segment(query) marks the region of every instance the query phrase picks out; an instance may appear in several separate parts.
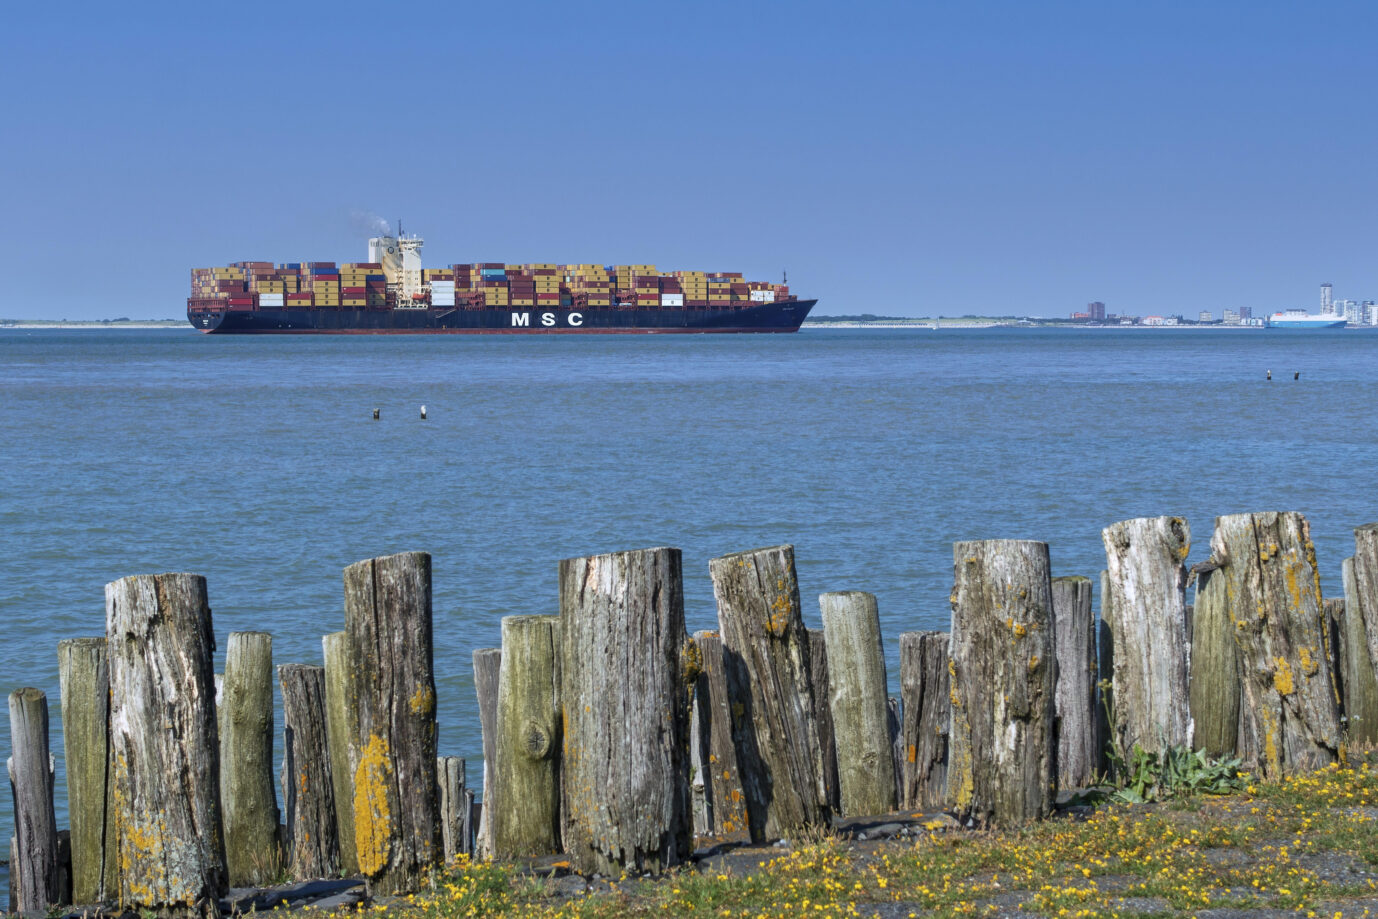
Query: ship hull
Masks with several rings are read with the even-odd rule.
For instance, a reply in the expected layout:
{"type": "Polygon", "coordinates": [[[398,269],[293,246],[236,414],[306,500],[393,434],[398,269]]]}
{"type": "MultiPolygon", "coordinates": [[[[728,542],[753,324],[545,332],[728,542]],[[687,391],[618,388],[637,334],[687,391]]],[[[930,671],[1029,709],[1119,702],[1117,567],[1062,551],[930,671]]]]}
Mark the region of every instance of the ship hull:
{"type": "Polygon", "coordinates": [[[200,302],[188,305],[188,322],[202,332],[224,334],[321,333],[349,334],[539,334],[642,333],[716,333],[795,332],[800,326],[817,300],[788,300],[733,309],[716,309],[700,307],[639,309],[635,308],[543,309],[522,307],[482,308],[431,307],[423,309],[327,309],[282,307],[232,308],[200,302]]]}

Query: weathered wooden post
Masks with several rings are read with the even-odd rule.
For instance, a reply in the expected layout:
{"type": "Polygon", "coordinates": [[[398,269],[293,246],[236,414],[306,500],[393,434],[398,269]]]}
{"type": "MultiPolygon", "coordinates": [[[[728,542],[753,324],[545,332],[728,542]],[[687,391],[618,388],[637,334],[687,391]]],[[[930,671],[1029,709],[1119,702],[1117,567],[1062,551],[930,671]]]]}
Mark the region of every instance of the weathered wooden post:
{"type": "Polygon", "coordinates": [[[214,639],[204,577],[177,573],[126,577],[105,586],[110,691],[114,821],[116,827],[119,902],[127,907],[215,915],[217,899],[225,893],[227,875],[219,801],[219,758],[212,663],[214,639]]]}
{"type": "Polygon", "coordinates": [[[1216,517],[1211,560],[1226,581],[1226,594],[1243,676],[1240,754],[1255,753],[1265,778],[1277,778],[1295,771],[1311,771],[1334,761],[1340,742],[1338,714],[1323,633],[1320,583],[1308,523],[1300,513],[1274,512],[1216,517]]]}
{"type": "Polygon", "coordinates": [[[480,717],[484,762],[482,781],[482,798],[476,844],[477,854],[487,858],[493,856],[492,821],[493,813],[496,748],[498,687],[501,664],[501,648],[475,649],[472,656],[477,702],[480,717]]]}
{"type": "Polygon", "coordinates": [[[440,756],[437,762],[437,772],[439,787],[443,851],[445,862],[449,863],[462,854],[471,854],[465,830],[469,798],[466,794],[466,777],[465,760],[457,756],[440,756]]]}
{"type": "Polygon", "coordinates": [[[113,885],[115,848],[110,810],[110,788],[108,780],[110,764],[109,733],[109,679],[107,661],[107,641],[103,638],[78,638],[58,642],[59,673],[72,858],[73,900],[75,904],[92,904],[105,900],[107,877],[113,885]]]}
{"type": "Polygon", "coordinates": [[[812,714],[817,728],[822,755],[823,781],[829,810],[837,813],[842,808],[838,771],[837,745],[830,700],[832,696],[826,641],[824,629],[806,629],[809,646],[810,680],[813,703],[812,714]]]}
{"type": "Polygon", "coordinates": [[[607,874],[663,870],[687,858],[692,850],[692,822],[688,790],[689,693],[698,675],[698,650],[688,642],[684,624],[681,554],[677,548],[656,548],[561,560],[559,570],[562,647],[560,695],[565,715],[562,772],[564,810],[562,816],[564,846],[577,870],[607,874]]]}
{"type": "Polygon", "coordinates": [[[280,872],[278,829],[279,815],[273,780],[274,727],[273,702],[272,637],[266,632],[233,632],[229,635],[218,720],[221,753],[220,788],[230,886],[258,886],[273,883],[280,872]]]}
{"type": "Polygon", "coordinates": [[[1326,605],[1333,610],[1339,624],[1340,668],[1336,682],[1344,688],[1342,696],[1346,739],[1349,743],[1378,743],[1378,681],[1369,649],[1367,634],[1369,629],[1378,627],[1378,605],[1374,602],[1376,598],[1364,597],[1360,590],[1354,558],[1344,559],[1342,570],[1345,598],[1339,601],[1326,601],[1326,605]]]}
{"type": "Polygon", "coordinates": [[[1053,730],[1055,714],[1054,693],[1055,644],[1048,548],[1043,542],[1007,540],[955,542],[950,666],[953,707],[947,794],[960,813],[982,822],[1010,825],[1047,816],[1053,806],[1056,749],[1053,730]]]}
{"type": "Polygon", "coordinates": [[[284,848],[289,874],[293,879],[302,880],[336,876],[340,870],[337,822],[327,736],[325,705],[325,675],[322,667],[288,663],[278,668],[284,715],[284,748],[281,779],[286,817],[284,848]]]}
{"type": "Polygon", "coordinates": [[[560,621],[558,616],[505,616],[502,621],[502,649],[498,690],[492,822],[494,856],[502,858],[541,855],[560,851],[560,812],[559,753],[561,742],[558,706],[560,621]]]}
{"type": "Polygon", "coordinates": [[[353,815],[354,773],[351,764],[358,759],[358,695],[348,658],[346,633],[341,631],[322,636],[324,667],[327,744],[330,756],[330,773],[335,811],[341,872],[346,876],[353,877],[359,874],[353,815]]]}
{"type": "Polygon", "coordinates": [[[829,702],[836,737],[839,781],[843,814],[850,817],[891,813],[895,808],[895,780],[887,701],[887,680],[877,604],[873,594],[857,591],[822,593],[819,599],[830,668],[831,696],[829,702]]]}
{"type": "Polygon", "coordinates": [[[1227,578],[1208,565],[1198,566],[1193,620],[1190,680],[1190,710],[1194,725],[1195,747],[1217,758],[1235,756],[1238,749],[1242,676],[1227,595],[1227,578]]]}
{"type": "Polygon", "coordinates": [[[903,794],[900,804],[903,808],[936,809],[945,805],[948,758],[948,741],[951,718],[951,697],[948,666],[950,637],[946,631],[903,632],[900,637],[900,653],[904,756],[902,775],[903,794]]]}
{"type": "Polygon", "coordinates": [[[1054,577],[1051,582],[1057,659],[1055,690],[1057,718],[1057,781],[1060,789],[1087,788],[1093,782],[1098,769],[1100,752],[1096,728],[1097,669],[1091,581],[1084,577],[1054,577]]]}
{"type": "Polygon", "coordinates": [[[347,650],[358,698],[358,759],[354,765],[354,807],[355,841],[360,870],[374,892],[389,893],[416,888],[424,872],[443,857],[436,790],[436,697],[433,674],[431,559],[427,553],[413,552],[365,560],[349,566],[344,573],[347,650]]]}
{"type": "Polygon", "coordinates": [[[736,739],[752,840],[757,842],[779,837],[803,827],[829,825],[828,793],[823,783],[822,749],[814,720],[808,640],[802,620],[792,546],[783,545],[724,556],[709,561],[730,685],[746,712],[736,739]]]}
{"type": "Polygon", "coordinates": [[[707,836],[730,837],[747,832],[747,820],[733,731],[733,719],[740,717],[729,694],[721,637],[716,631],[699,631],[693,637],[699,652],[700,670],[695,691],[695,697],[706,742],[703,758],[706,776],[704,790],[708,806],[707,836]]]}
{"type": "Polygon", "coordinates": [[[17,858],[9,867],[15,878],[12,883],[19,894],[17,905],[18,910],[45,910],[60,903],[57,832],[53,796],[53,777],[50,771],[49,722],[46,694],[37,688],[23,688],[10,693],[8,698],[10,729],[13,754],[8,763],[13,795],[17,848],[17,858]]]}
{"type": "Polygon", "coordinates": [[[1135,745],[1149,751],[1162,751],[1171,746],[1192,746],[1189,698],[1189,649],[1185,619],[1186,560],[1190,546],[1190,531],[1186,520],[1178,516],[1130,519],[1105,528],[1101,534],[1107,555],[1109,594],[1103,609],[1113,633],[1116,653],[1113,668],[1113,731],[1119,746],[1128,753],[1135,745]]]}

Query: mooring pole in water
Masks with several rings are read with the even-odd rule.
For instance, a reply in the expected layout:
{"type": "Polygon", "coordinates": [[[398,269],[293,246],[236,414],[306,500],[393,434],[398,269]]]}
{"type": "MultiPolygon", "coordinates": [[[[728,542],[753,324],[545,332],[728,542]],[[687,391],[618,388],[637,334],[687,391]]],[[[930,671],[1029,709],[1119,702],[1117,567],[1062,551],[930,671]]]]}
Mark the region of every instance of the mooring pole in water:
{"type": "Polygon", "coordinates": [[[374,408],[372,412],[372,419],[376,421],[380,419],[380,409],[374,408]]]}
{"type": "Polygon", "coordinates": [[[425,405],[423,404],[420,409],[420,416],[421,420],[426,420],[427,416],[427,410],[425,405]]]}

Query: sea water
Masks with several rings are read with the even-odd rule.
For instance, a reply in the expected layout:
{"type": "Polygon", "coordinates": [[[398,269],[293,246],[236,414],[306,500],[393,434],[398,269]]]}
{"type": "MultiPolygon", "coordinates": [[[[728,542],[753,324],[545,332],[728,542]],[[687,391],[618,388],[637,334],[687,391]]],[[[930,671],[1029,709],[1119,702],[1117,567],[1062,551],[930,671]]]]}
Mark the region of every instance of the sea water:
{"type": "MultiPolygon", "coordinates": [[[[277,662],[321,663],[321,635],[343,628],[342,568],[359,559],[413,549],[432,553],[440,752],[482,758],[470,653],[499,644],[502,616],[556,612],[559,558],[668,544],[682,549],[689,631],[716,626],[708,559],[731,551],[793,543],[806,623],[819,626],[818,593],[857,588],[878,596],[892,691],[897,692],[899,633],[948,627],[954,540],[1015,537],[1049,542],[1054,575],[1095,575],[1105,566],[1101,528],[1132,516],[1185,515],[1194,530],[1190,564],[1207,556],[1213,516],[1246,511],[1297,509],[1309,517],[1327,596],[1340,595],[1340,561],[1353,551],[1352,527],[1378,518],[1378,335],[1357,331],[1159,330],[805,330],[795,335],[613,336],[337,336],[219,337],[179,331],[0,331],[0,691],[34,684],[48,693],[58,771],[59,825],[66,825],[56,646],[60,639],[103,634],[103,585],[125,575],[187,570],[207,577],[221,667],[230,631],[268,630],[277,662]]],[[[13,832],[9,795],[0,795],[0,840],[13,832]]],[[[9,752],[8,718],[0,718],[0,751],[9,752]]]]}

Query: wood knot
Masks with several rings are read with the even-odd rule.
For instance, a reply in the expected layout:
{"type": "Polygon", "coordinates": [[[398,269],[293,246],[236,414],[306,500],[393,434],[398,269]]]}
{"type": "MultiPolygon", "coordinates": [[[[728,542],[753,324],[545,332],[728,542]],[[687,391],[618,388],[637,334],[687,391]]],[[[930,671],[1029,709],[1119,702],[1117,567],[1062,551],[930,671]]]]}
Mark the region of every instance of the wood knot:
{"type": "Polygon", "coordinates": [[[534,760],[543,760],[549,758],[553,750],[553,732],[549,727],[534,720],[529,720],[523,725],[522,734],[522,747],[527,756],[534,760]]]}

